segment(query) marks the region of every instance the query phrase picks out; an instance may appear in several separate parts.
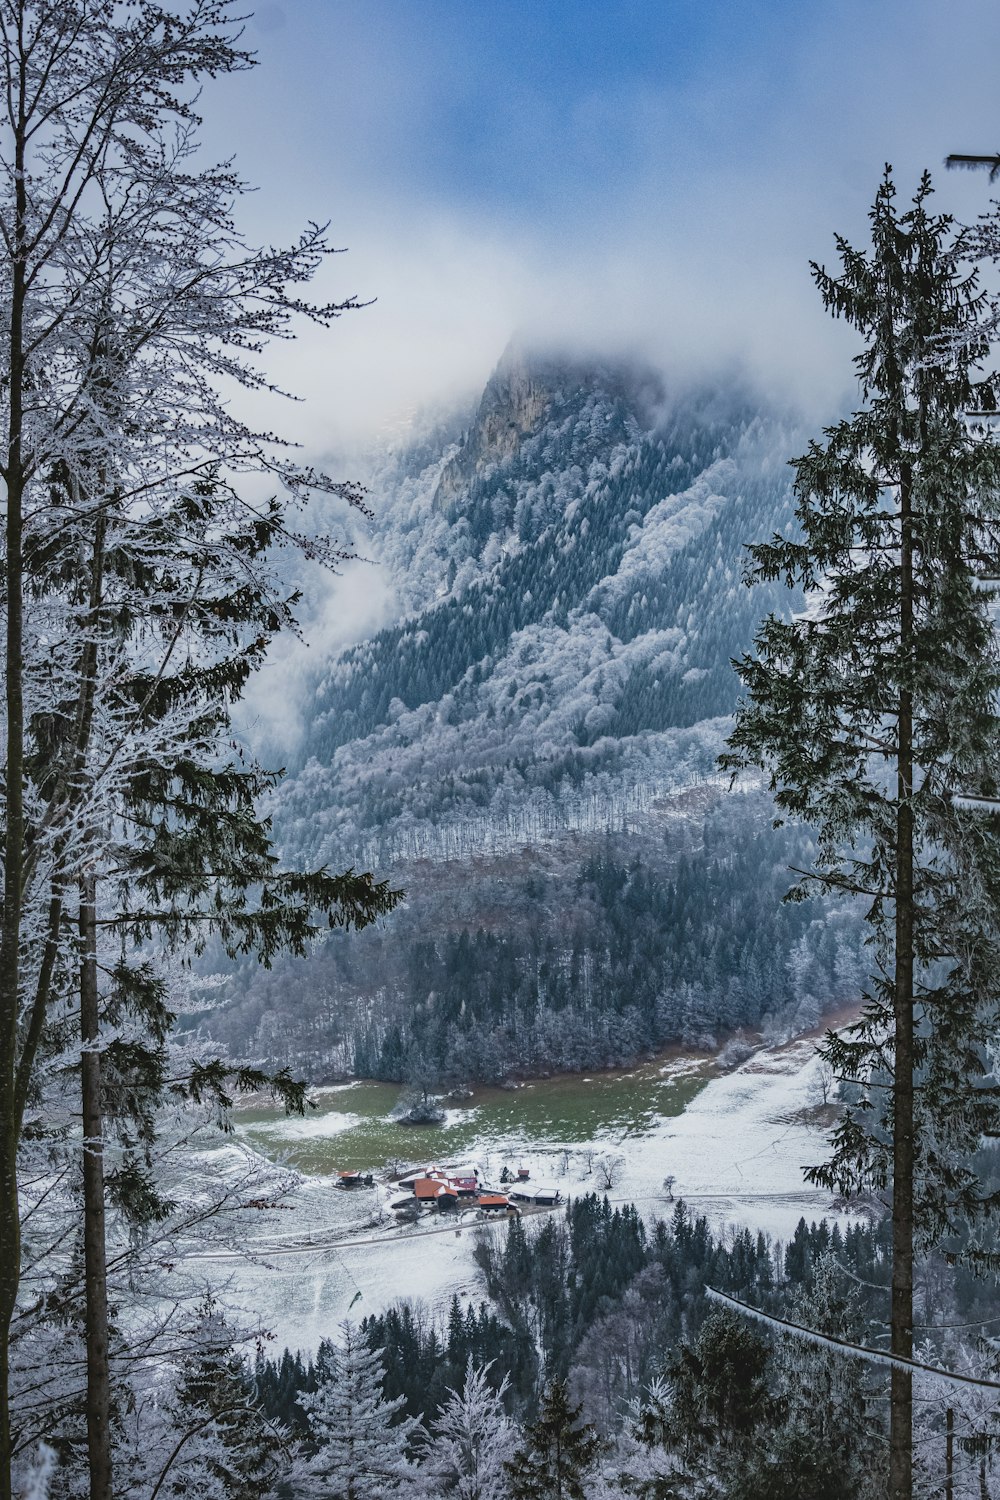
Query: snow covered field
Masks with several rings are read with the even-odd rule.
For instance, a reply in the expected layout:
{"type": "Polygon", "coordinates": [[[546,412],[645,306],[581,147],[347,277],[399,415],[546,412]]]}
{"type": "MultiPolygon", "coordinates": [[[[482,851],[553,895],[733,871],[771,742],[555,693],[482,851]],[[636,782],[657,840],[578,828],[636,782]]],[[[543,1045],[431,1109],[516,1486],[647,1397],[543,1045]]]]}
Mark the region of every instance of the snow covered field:
{"type": "MultiPolygon", "coordinates": [[[[623,1133],[617,1127],[573,1144],[523,1136],[510,1142],[485,1135],[467,1155],[493,1181],[512,1153],[531,1170],[531,1180],[554,1182],[564,1197],[600,1189],[601,1160],[623,1157],[610,1197],[614,1201],[635,1202],[646,1217],[669,1216],[673,1208],[662,1186],[665,1176],[674,1176],[673,1194],[707,1217],[715,1231],[742,1224],[787,1240],[801,1218],[840,1217],[830,1196],[803,1183],[802,1170],[826,1156],[825,1129],[815,1122],[820,1094],[813,1040],[803,1039],[777,1049],[760,1051],[732,1073],[712,1078],[678,1117],[645,1120],[623,1133]]],[[[321,1338],[334,1334],[340,1319],[378,1312],[400,1298],[421,1299],[431,1311],[445,1311],[453,1296],[479,1298],[481,1289],[472,1251],[477,1234],[504,1234],[504,1224],[481,1225],[471,1212],[455,1217],[428,1216],[415,1227],[401,1228],[383,1206],[396,1189],[339,1191],[330,1176],[303,1177],[293,1199],[294,1211],[277,1215],[273,1233],[254,1246],[258,1261],[211,1262],[212,1277],[229,1278],[235,1299],[274,1333],[274,1347],[314,1349],[321,1338]]],[[[704,1064],[675,1058],[662,1066],[675,1076],[704,1064]]],[[[310,1124],[315,1131],[336,1128],[320,1118],[310,1124]]],[[[302,1127],[292,1120],[289,1135],[302,1127]]]]}
{"type": "Polygon", "coordinates": [[[805,1184],[803,1170],[824,1160],[827,1153],[826,1128],[815,1121],[821,1099],[814,1040],[802,1039],[777,1049],[760,1051],[735,1071],[711,1081],[678,1118],[664,1121],[650,1136],[628,1143],[626,1172],[615,1195],[637,1202],[645,1212],[663,1214],[661,1184],[666,1174],[676,1175],[673,1192],[699,1214],[704,1214],[717,1232],[732,1224],[763,1230],[775,1238],[789,1239],[800,1218],[846,1217],[835,1208],[831,1194],[805,1184]]]}

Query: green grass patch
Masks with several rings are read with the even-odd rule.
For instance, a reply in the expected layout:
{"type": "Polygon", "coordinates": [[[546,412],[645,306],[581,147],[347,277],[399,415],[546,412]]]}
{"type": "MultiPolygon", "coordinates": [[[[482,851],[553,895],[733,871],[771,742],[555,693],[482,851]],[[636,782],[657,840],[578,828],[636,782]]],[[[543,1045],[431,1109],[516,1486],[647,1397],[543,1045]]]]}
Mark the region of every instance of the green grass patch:
{"type": "Polygon", "coordinates": [[[317,1109],[307,1111],[306,1119],[288,1118],[276,1109],[254,1108],[238,1111],[237,1127],[254,1148],[271,1157],[279,1156],[306,1173],[324,1174],[339,1170],[383,1170],[396,1162],[448,1162],[502,1146],[513,1154],[540,1146],[577,1146],[589,1143],[626,1147],[628,1138],[648,1134],[659,1118],[679,1116],[708,1080],[710,1063],[686,1060],[682,1063],[658,1061],[627,1070],[535,1080],[511,1090],[489,1087],[478,1088],[469,1100],[455,1101],[443,1126],[401,1126],[389,1117],[402,1091],[394,1085],[367,1081],[316,1090],[317,1109]]]}

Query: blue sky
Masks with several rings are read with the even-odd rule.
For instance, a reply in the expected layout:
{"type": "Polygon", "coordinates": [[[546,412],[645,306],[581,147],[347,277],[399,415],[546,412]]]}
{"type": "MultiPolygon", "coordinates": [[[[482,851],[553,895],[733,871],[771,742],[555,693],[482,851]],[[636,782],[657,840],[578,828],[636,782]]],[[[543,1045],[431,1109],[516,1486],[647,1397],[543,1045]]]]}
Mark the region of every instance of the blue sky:
{"type": "Polygon", "coordinates": [[[1000,149],[1000,7],[988,0],[638,0],[260,0],[246,32],[261,61],[254,73],[208,86],[204,101],[210,149],[230,153],[259,190],[240,213],[252,236],[287,239],[306,218],[330,219],[335,240],[348,249],[325,272],[323,292],[377,298],[374,306],[276,356],[279,370],[309,400],[294,416],[294,429],[316,452],[395,420],[414,404],[476,390],[516,328],[553,343],[637,351],[679,373],[736,359],[780,391],[823,406],[837,400],[849,377],[849,342],[825,317],[809,279],[808,259],[828,257],[837,229],[860,241],[883,162],[892,161],[907,192],[924,164],[936,171],[941,205],[969,218],[989,201],[986,178],[943,173],[948,150],[1000,149]]]}

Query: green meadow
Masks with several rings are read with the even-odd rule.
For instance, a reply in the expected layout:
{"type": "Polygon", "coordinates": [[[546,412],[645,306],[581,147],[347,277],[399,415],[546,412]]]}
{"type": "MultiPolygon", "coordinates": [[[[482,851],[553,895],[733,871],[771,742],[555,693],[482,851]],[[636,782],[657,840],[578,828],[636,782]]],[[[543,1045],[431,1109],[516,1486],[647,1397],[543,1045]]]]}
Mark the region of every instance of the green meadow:
{"type": "Polygon", "coordinates": [[[256,1104],[237,1111],[236,1128],[254,1148],[271,1157],[280,1156],[302,1172],[318,1174],[360,1169],[383,1170],[397,1164],[457,1160],[467,1153],[502,1149],[513,1160],[518,1151],[595,1143],[609,1150],[651,1130],[657,1118],[679,1115],[707,1081],[712,1068],[708,1060],[658,1060],[627,1070],[539,1079],[508,1089],[481,1086],[468,1099],[443,1101],[449,1115],[441,1126],[402,1126],[390,1117],[403,1092],[397,1085],[367,1081],[317,1089],[305,1117],[286,1117],[281,1110],[256,1104]]]}

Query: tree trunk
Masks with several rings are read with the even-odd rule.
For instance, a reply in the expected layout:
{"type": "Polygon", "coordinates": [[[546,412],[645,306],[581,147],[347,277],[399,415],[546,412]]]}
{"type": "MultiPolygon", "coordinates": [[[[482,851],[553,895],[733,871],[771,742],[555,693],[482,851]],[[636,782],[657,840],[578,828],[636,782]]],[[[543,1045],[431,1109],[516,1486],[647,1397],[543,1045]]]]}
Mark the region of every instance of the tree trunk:
{"type": "MultiPolygon", "coordinates": [[[[913,984],[914,975],[913,808],[913,713],[911,685],[908,676],[913,644],[913,567],[909,471],[903,467],[900,488],[900,654],[906,676],[899,693],[896,830],[895,910],[892,1254],[890,1347],[893,1354],[911,1359],[913,1343],[914,1143],[913,1049],[914,1045],[913,984]]],[[[912,1374],[896,1366],[891,1374],[889,1500],[912,1500],[912,1374]]]]}
{"type": "Polygon", "coordinates": [[[99,1037],[99,1004],[96,947],[96,901],[94,876],[82,880],[79,923],[81,946],[80,997],[83,1145],[84,1241],[86,1303],[87,1425],[91,1500],[112,1500],[112,1476],[110,1433],[110,1386],[103,1149],[103,1123],[99,1037]]]}
{"type": "Polygon", "coordinates": [[[5,529],[6,571],[5,709],[6,749],[6,824],[4,840],[3,912],[0,940],[0,1500],[12,1500],[11,1462],[12,1452],[9,1398],[9,1338],[19,1285],[21,1248],[17,1169],[18,1127],[15,1081],[20,980],[20,955],[24,846],[23,770],[24,746],[23,665],[23,502],[25,456],[22,450],[24,361],[23,330],[25,299],[25,230],[27,211],[25,176],[24,90],[22,78],[14,150],[16,219],[9,318],[9,421],[4,472],[7,494],[5,529]]]}
{"type": "Polygon", "coordinates": [[[0,1116],[3,1122],[2,1158],[0,1162],[0,1500],[11,1500],[11,1435],[9,1401],[9,1332],[18,1290],[20,1253],[19,1212],[16,1169],[17,1137],[14,1127],[12,1060],[5,1051],[0,1086],[0,1116]]]}

